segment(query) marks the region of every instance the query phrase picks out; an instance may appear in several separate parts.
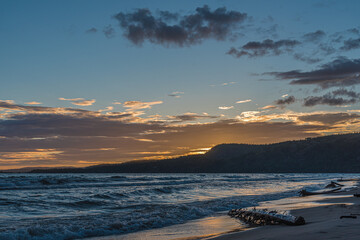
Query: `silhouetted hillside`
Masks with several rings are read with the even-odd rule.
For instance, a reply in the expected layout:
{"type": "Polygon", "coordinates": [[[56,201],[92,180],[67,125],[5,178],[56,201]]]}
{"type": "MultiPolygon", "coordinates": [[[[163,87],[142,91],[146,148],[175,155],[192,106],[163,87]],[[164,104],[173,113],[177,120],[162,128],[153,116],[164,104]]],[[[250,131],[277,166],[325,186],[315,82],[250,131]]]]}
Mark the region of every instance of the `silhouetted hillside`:
{"type": "Polygon", "coordinates": [[[232,144],[222,144],[214,147],[204,155],[193,155],[164,160],[142,161],[134,161],[121,164],[109,164],[92,166],[84,168],[60,169],[38,169],[31,172],[52,172],[63,173],[67,172],[96,173],[201,173],[217,173],[215,172],[244,173],[289,172],[360,172],[360,133],[353,134],[334,135],[303,140],[264,145],[232,144]]]}

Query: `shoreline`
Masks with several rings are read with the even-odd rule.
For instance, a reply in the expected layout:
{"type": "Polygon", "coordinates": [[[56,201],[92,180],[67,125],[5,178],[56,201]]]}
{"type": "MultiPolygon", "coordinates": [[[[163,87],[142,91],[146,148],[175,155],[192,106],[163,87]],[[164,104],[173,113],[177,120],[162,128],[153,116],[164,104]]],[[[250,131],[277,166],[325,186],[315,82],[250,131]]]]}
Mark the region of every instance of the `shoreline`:
{"type": "Polygon", "coordinates": [[[271,210],[286,211],[295,216],[303,216],[307,224],[300,226],[272,225],[262,226],[250,226],[235,218],[232,218],[224,212],[218,215],[202,219],[193,220],[186,223],[121,235],[117,235],[87,238],[93,240],[119,240],[138,239],[151,240],[155,239],[168,240],[226,240],[245,239],[249,240],[260,239],[286,239],[303,240],[304,236],[309,239],[326,239],[339,236],[337,227],[341,230],[345,229],[344,223],[349,223],[349,228],[341,233],[339,239],[357,239],[360,234],[360,230],[355,230],[360,222],[360,198],[352,196],[355,193],[360,193],[359,182],[351,181],[340,192],[334,193],[302,197],[296,196],[274,200],[259,202],[257,209],[267,209],[271,210]],[[199,234],[198,225],[209,229],[217,228],[212,234],[207,233],[199,234]],[[340,219],[339,217],[343,215],[348,215],[351,213],[359,213],[358,219],[340,219]],[[218,222],[214,226],[212,222],[218,222]]]}
{"type": "Polygon", "coordinates": [[[273,225],[262,226],[241,232],[224,234],[217,236],[202,239],[221,240],[226,240],[245,239],[249,240],[264,239],[291,239],[295,240],[312,239],[358,239],[360,234],[360,228],[358,227],[360,223],[360,198],[352,196],[355,193],[360,193],[358,183],[354,189],[344,192],[302,197],[294,197],[261,203],[259,208],[267,208],[281,210],[289,210],[292,215],[297,216],[303,216],[307,224],[299,226],[273,225]],[[350,216],[350,214],[358,214],[356,219],[350,218],[346,218],[340,219],[341,216],[350,216]]]}

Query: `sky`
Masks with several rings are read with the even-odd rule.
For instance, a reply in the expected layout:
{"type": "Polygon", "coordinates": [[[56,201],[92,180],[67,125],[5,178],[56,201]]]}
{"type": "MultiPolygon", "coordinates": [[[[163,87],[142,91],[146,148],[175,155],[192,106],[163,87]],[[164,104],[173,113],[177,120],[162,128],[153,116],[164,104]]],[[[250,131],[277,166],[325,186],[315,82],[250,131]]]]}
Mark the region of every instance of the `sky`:
{"type": "Polygon", "coordinates": [[[295,1],[267,0],[159,1],[121,1],[79,0],[75,1],[1,0],[0,5],[0,170],[25,167],[86,166],[107,163],[119,163],[132,160],[163,159],[182,155],[203,153],[217,144],[230,143],[265,144],[325,135],[358,132],[360,125],[359,91],[360,77],[360,26],[360,1],[295,1]]]}

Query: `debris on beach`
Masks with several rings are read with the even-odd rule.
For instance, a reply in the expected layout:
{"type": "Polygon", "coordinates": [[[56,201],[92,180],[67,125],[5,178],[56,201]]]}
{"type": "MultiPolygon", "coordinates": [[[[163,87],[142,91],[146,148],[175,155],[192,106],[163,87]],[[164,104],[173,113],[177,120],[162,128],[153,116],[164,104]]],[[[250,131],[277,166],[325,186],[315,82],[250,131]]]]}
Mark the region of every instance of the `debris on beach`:
{"type": "Polygon", "coordinates": [[[339,192],[337,191],[341,190],[341,187],[333,189],[332,190],[324,191],[317,191],[311,192],[304,189],[300,191],[299,192],[300,196],[305,196],[316,195],[325,194],[339,192]]]}
{"type": "Polygon", "coordinates": [[[356,216],[352,215],[354,216],[341,216],[340,219],[346,218],[350,218],[355,219],[358,217],[356,216]]]}
{"type": "Polygon", "coordinates": [[[337,183],[338,182],[331,181],[331,183],[324,187],[327,188],[333,188],[338,187],[342,187],[345,185],[341,184],[337,183]]]}
{"type": "Polygon", "coordinates": [[[292,225],[303,225],[305,224],[305,220],[304,218],[300,216],[296,217],[292,215],[288,214],[279,213],[278,211],[272,210],[274,211],[269,211],[266,209],[258,210],[255,208],[250,210],[250,209],[243,208],[243,209],[239,208],[241,209],[234,209],[229,211],[228,215],[239,219],[245,222],[245,223],[257,225],[277,225],[281,224],[292,225]]]}
{"type": "Polygon", "coordinates": [[[356,193],[352,195],[355,197],[360,197],[360,194],[356,193]]]}

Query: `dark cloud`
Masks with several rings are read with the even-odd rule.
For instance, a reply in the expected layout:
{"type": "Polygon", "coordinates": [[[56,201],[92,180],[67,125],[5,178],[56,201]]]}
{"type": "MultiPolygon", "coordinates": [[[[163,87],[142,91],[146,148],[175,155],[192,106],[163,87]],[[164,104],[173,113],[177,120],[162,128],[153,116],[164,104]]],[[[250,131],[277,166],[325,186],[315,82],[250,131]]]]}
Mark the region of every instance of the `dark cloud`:
{"type": "Polygon", "coordinates": [[[323,105],[338,106],[350,104],[353,104],[357,102],[357,99],[352,99],[354,98],[349,99],[345,99],[341,97],[335,97],[329,94],[326,94],[322,96],[310,96],[304,99],[304,106],[309,107],[311,107],[317,105],[323,105]]]}
{"type": "Polygon", "coordinates": [[[316,30],[318,31],[308,33],[303,36],[303,38],[306,40],[304,41],[316,42],[320,41],[322,39],[326,36],[325,32],[321,30],[316,30]]]}
{"type": "Polygon", "coordinates": [[[100,117],[77,118],[73,116],[46,115],[42,116],[29,115],[0,121],[0,166],[14,167],[48,165],[46,166],[63,165],[73,166],[97,164],[112,162],[122,162],[135,159],[150,158],[154,159],[158,156],[170,156],[186,154],[195,149],[207,147],[222,143],[243,142],[245,138],[248,143],[265,143],[318,136],[317,131],[330,130],[332,126],[323,126],[315,124],[299,125],[293,122],[280,123],[258,122],[242,122],[235,120],[218,121],[212,123],[169,126],[149,123],[127,124],[120,121],[113,121],[100,117]],[[49,157],[44,160],[44,154],[49,157]],[[37,156],[43,156],[39,160],[37,156]]]}
{"type": "Polygon", "coordinates": [[[28,166],[73,166],[88,165],[112,162],[122,162],[130,160],[171,156],[186,154],[196,149],[207,147],[226,142],[243,142],[245,138],[250,143],[267,143],[315,136],[319,135],[318,131],[329,130],[332,126],[323,126],[315,124],[311,124],[304,126],[298,125],[294,122],[278,122],[274,123],[266,122],[245,122],[233,119],[213,122],[185,124],[183,122],[218,118],[218,116],[202,115],[191,113],[168,117],[164,122],[146,121],[132,122],[127,120],[133,113],[118,113],[114,112],[103,114],[97,111],[88,111],[80,109],[25,106],[14,104],[10,102],[0,102],[1,110],[14,110],[4,118],[0,120],[0,168],[4,168],[28,166]]]}
{"type": "Polygon", "coordinates": [[[238,58],[244,56],[253,57],[257,57],[269,55],[278,55],[284,52],[289,52],[296,46],[300,44],[300,42],[295,40],[290,40],[286,39],[277,41],[269,40],[271,39],[266,39],[265,41],[259,42],[252,41],[247,43],[238,49],[237,49],[233,47],[227,52],[227,54],[232,55],[238,58]]]}
{"type": "MultiPolygon", "coordinates": [[[[113,162],[122,162],[137,159],[168,157],[186,154],[200,148],[206,148],[222,143],[270,143],[318,136],[324,131],[339,131],[333,126],[314,123],[304,124],[299,124],[295,121],[280,122],[260,121],[252,122],[235,119],[219,120],[217,116],[212,116],[205,114],[188,113],[176,116],[170,116],[162,122],[148,121],[131,122],[127,120],[133,113],[118,113],[114,112],[103,114],[97,111],[90,111],[79,109],[24,106],[2,101],[0,105],[1,110],[14,110],[0,121],[0,168],[13,168],[27,166],[81,166],[113,162]],[[215,119],[215,122],[183,124],[186,121],[196,121],[202,119],[215,119]]],[[[346,95],[351,93],[343,91],[336,93],[346,95]]]]}
{"type": "Polygon", "coordinates": [[[159,15],[161,20],[166,22],[169,21],[177,21],[179,18],[180,17],[178,13],[174,13],[167,11],[159,11],[159,15]]]}
{"type": "Polygon", "coordinates": [[[34,138],[38,137],[61,136],[105,136],[109,137],[113,136],[133,136],[151,129],[164,129],[158,125],[154,124],[150,127],[146,124],[129,123],[126,121],[118,121],[124,118],[131,116],[131,114],[124,113],[116,118],[105,115],[98,115],[60,114],[14,114],[9,117],[9,119],[0,121],[0,136],[13,137],[29,137],[34,138]]]}
{"type": "Polygon", "coordinates": [[[343,46],[339,49],[347,51],[360,48],[360,38],[356,39],[349,39],[345,41],[344,42],[343,46]]]}
{"type": "Polygon", "coordinates": [[[345,37],[346,37],[350,35],[355,36],[359,36],[360,34],[359,28],[355,28],[357,27],[349,29],[343,31],[337,32],[334,33],[329,36],[330,38],[329,40],[336,43],[339,43],[343,41],[345,37]]]}
{"type": "Polygon", "coordinates": [[[322,96],[311,96],[304,99],[304,106],[311,107],[317,105],[323,105],[338,106],[357,103],[356,102],[360,99],[360,94],[355,92],[356,91],[352,91],[345,89],[341,88],[343,89],[338,89],[334,91],[328,93],[322,96]],[[344,97],[339,97],[339,96],[343,96],[344,97]]]}
{"type": "Polygon", "coordinates": [[[290,104],[295,103],[296,100],[294,96],[288,96],[288,97],[281,99],[276,100],[275,103],[275,104],[280,105],[286,105],[290,104]]]}
{"type": "Polygon", "coordinates": [[[169,120],[172,120],[173,124],[175,121],[175,123],[189,121],[193,121],[203,119],[212,119],[219,118],[219,116],[203,115],[196,114],[190,113],[186,114],[185,114],[173,116],[168,116],[169,120]]]}
{"type": "Polygon", "coordinates": [[[104,35],[108,38],[113,38],[115,36],[115,32],[114,28],[110,25],[109,25],[105,27],[104,26],[103,31],[104,35]]]}
{"type": "Polygon", "coordinates": [[[152,43],[168,46],[172,45],[181,46],[188,46],[199,43],[206,39],[225,40],[233,36],[233,30],[247,18],[247,14],[236,11],[228,11],[225,7],[216,9],[212,12],[207,5],[197,8],[196,9],[196,13],[183,16],[165,11],[158,14],[160,16],[154,16],[149,9],[139,9],[132,13],[128,13],[120,12],[113,17],[118,21],[120,26],[124,31],[124,36],[136,45],[140,45],[146,40],[152,43]],[[176,21],[176,24],[170,24],[169,21],[176,21]]]}
{"type": "Polygon", "coordinates": [[[0,99],[0,110],[3,109],[7,109],[17,111],[24,111],[32,113],[38,112],[41,113],[86,113],[90,113],[90,111],[74,108],[55,108],[51,107],[33,106],[28,106],[11,103],[7,101],[1,101],[0,99]]]}
{"type": "Polygon", "coordinates": [[[170,94],[167,95],[171,97],[180,98],[184,93],[185,92],[176,91],[174,92],[173,92],[170,94]]]}
{"type": "Polygon", "coordinates": [[[353,98],[360,98],[360,94],[354,91],[350,91],[346,89],[339,89],[331,92],[335,96],[347,96],[353,98]]]}
{"type": "Polygon", "coordinates": [[[319,114],[313,114],[301,116],[298,117],[298,121],[299,120],[307,122],[319,122],[324,124],[331,125],[345,122],[351,120],[360,118],[360,116],[359,114],[351,113],[323,113],[319,114]]]}
{"type": "Polygon", "coordinates": [[[291,80],[291,84],[310,85],[308,84],[318,85],[323,88],[327,88],[341,86],[349,86],[353,85],[360,84],[360,59],[355,59],[351,60],[346,58],[339,58],[331,62],[322,65],[316,70],[305,72],[299,70],[295,70],[284,72],[270,72],[265,74],[274,76],[279,79],[286,80],[291,80]]]}
{"type": "Polygon", "coordinates": [[[85,31],[87,33],[97,33],[98,30],[94,27],[91,28],[85,31]]]}
{"type": "Polygon", "coordinates": [[[359,35],[360,33],[359,29],[357,28],[350,28],[352,29],[348,29],[347,32],[357,35],[359,35]]]}

